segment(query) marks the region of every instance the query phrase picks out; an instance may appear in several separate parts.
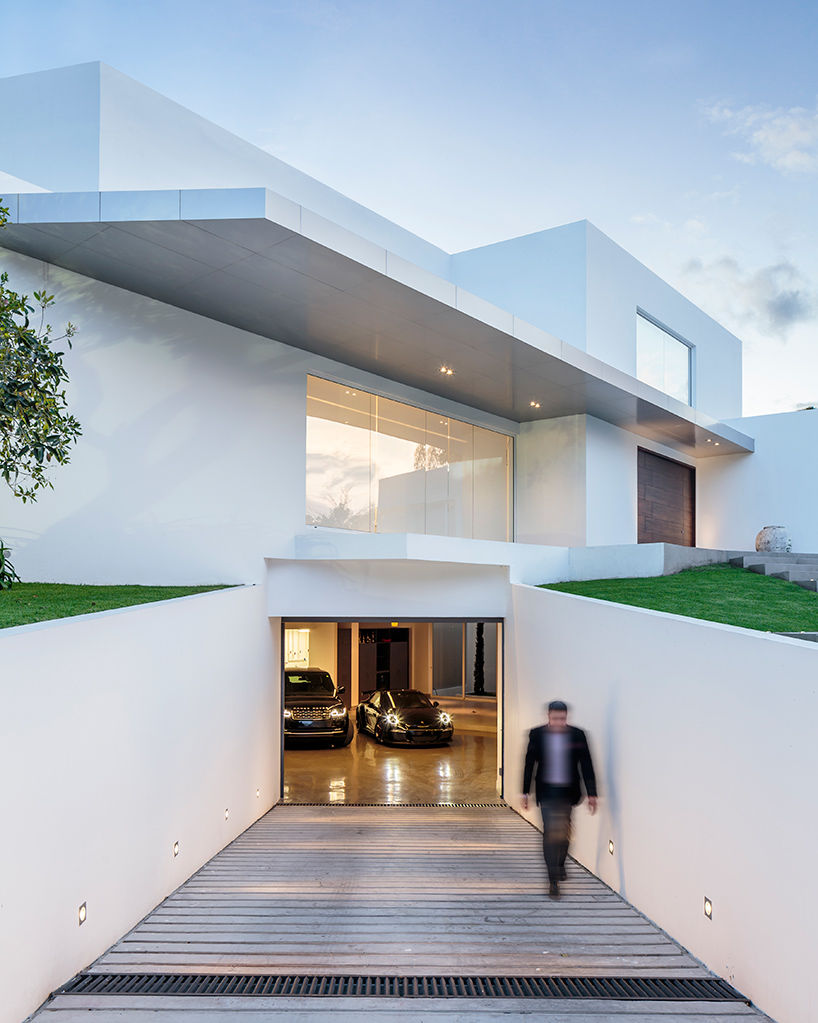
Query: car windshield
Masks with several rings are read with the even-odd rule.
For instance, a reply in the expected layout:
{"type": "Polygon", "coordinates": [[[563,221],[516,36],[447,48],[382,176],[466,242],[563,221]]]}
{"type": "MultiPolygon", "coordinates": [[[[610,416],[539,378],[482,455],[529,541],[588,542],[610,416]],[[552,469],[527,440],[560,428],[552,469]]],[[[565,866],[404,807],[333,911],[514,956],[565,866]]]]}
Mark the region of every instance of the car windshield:
{"type": "Polygon", "coordinates": [[[415,708],[427,708],[431,706],[430,700],[425,694],[415,691],[404,691],[390,694],[397,707],[402,709],[415,708]]]}
{"type": "Polygon", "coordinates": [[[329,673],[324,671],[314,670],[306,671],[287,671],[285,678],[285,697],[290,698],[304,696],[335,696],[335,686],[329,673]]]}

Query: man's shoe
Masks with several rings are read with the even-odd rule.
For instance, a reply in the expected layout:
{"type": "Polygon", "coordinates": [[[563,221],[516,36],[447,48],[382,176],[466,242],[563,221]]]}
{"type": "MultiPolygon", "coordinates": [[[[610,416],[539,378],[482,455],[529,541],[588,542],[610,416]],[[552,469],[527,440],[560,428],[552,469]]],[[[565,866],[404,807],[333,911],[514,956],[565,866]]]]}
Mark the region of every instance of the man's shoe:
{"type": "Polygon", "coordinates": [[[549,897],[554,900],[559,900],[560,896],[560,891],[558,883],[554,881],[551,881],[549,887],[549,897]]]}

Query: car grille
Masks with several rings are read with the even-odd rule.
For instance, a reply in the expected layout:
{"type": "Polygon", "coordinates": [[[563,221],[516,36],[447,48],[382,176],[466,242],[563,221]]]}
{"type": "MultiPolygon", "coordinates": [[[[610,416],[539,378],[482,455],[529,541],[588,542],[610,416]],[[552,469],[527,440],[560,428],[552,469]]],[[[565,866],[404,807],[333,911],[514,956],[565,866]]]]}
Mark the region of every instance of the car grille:
{"type": "Polygon", "coordinates": [[[293,718],[297,720],[325,720],[330,718],[330,707],[318,707],[294,707],[290,708],[293,718]]]}

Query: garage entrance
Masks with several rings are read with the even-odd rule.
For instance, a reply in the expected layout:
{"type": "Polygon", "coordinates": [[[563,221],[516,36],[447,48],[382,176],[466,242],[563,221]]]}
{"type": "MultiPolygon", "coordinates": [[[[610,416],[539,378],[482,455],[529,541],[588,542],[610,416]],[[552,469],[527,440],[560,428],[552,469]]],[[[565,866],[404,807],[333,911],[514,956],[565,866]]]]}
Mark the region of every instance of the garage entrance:
{"type": "Polygon", "coordinates": [[[501,778],[503,626],[497,619],[480,620],[392,621],[298,620],[282,621],[283,735],[282,802],[289,803],[342,804],[495,803],[502,792],[501,778]]]}

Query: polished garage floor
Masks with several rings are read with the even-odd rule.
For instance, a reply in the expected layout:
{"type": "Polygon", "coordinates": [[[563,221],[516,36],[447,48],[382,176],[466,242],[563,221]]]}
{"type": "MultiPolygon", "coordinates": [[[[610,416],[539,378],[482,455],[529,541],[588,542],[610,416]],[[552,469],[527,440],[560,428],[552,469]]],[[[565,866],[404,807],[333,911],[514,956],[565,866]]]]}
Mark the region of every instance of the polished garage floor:
{"type": "Polygon", "coordinates": [[[357,733],[349,747],[334,749],[316,746],[285,749],[283,801],[291,803],[474,803],[497,802],[497,732],[464,732],[456,733],[451,745],[431,747],[391,747],[378,744],[370,736],[357,733]]]}

